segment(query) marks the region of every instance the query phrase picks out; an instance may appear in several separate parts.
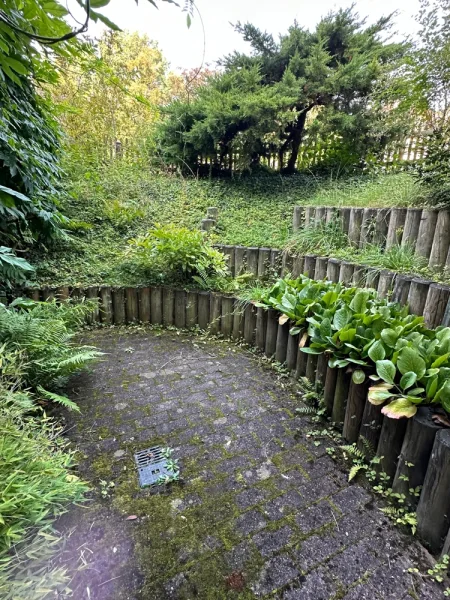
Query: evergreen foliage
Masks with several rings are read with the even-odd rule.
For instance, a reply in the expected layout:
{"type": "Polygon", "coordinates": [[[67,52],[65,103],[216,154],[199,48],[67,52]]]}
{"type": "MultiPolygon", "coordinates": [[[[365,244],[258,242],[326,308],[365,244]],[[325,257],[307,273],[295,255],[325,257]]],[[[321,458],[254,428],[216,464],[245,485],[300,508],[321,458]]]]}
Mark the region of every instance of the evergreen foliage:
{"type": "Polygon", "coordinates": [[[212,77],[207,85],[198,90],[197,98],[192,102],[175,101],[168,107],[166,120],[161,133],[162,152],[168,162],[178,164],[182,170],[194,172],[201,168],[200,155],[212,158],[217,168],[224,169],[230,165],[225,162],[232,152],[238,155],[242,168],[255,166],[261,158],[277,152],[280,166],[286,172],[294,172],[301,142],[307,128],[326,125],[326,131],[340,133],[342,150],[349,162],[358,163],[371,152],[375,152],[387,140],[371,136],[371,124],[382,117],[382,111],[374,112],[370,105],[371,94],[378,79],[385,72],[393,68],[405,47],[401,44],[388,43],[383,38],[390,28],[391,17],[380,19],[375,25],[367,26],[351,8],[327,16],[321,20],[314,31],[305,30],[295,22],[277,43],[273,37],[250,24],[237,24],[236,29],[252,47],[251,56],[236,52],[222,59],[223,73],[212,77]]]}

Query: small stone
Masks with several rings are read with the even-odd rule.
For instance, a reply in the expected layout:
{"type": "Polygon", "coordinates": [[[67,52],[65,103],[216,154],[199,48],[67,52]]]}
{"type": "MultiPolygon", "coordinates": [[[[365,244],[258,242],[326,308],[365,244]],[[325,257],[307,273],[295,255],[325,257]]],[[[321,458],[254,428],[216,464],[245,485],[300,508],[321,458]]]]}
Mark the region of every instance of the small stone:
{"type": "Polygon", "coordinates": [[[221,417],[213,421],[214,425],[223,425],[227,423],[227,417],[221,417]]]}
{"type": "Polygon", "coordinates": [[[128,406],[124,403],[118,403],[114,405],[114,407],[115,409],[120,411],[125,409],[128,406]]]}
{"type": "Polygon", "coordinates": [[[112,455],[116,458],[120,458],[122,457],[126,454],[125,450],[118,450],[112,455]]]}

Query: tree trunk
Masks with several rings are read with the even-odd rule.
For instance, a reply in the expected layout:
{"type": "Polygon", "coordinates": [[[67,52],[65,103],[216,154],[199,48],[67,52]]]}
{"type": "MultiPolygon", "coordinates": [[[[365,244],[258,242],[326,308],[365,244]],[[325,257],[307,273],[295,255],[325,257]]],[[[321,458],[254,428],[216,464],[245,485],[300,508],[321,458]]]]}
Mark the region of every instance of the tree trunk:
{"type": "Polygon", "coordinates": [[[299,150],[301,143],[307,115],[309,109],[304,109],[298,118],[293,130],[291,134],[291,153],[288,160],[286,167],[284,170],[287,173],[294,173],[296,169],[296,165],[298,157],[299,150]]]}

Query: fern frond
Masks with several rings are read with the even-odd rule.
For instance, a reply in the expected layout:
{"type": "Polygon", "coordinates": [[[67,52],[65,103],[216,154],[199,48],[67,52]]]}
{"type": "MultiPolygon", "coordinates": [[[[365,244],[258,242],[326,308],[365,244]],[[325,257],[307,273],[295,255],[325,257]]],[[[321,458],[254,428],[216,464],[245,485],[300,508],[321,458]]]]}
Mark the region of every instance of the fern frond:
{"type": "Polygon", "coordinates": [[[360,438],[363,445],[366,450],[367,454],[369,458],[373,458],[375,456],[376,452],[376,451],[373,445],[365,436],[361,435],[360,434],[360,438]]]}
{"type": "Polygon", "coordinates": [[[357,465],[353,465],[349,472],[348,482],[352,481],[361,470],[365,470],[366,469],[366,465],[360,464],[355,464],[357,465]]]}
{"type": "Polygon", "coordinates": [[[308,416],[313,416],[317,415],[317,409],[311,406],[304,406],[296,409],[296,412],[303,415],[308,416]]]}
{"type": "Polygon", "coordinates": [[[363,452],[357,448],[356,444],[352,444],[350,445],[342,445],[341,444],[340,449],[348,454],[353,457],[360,460],[364,461],[366,457],[364,453],[365,452],[363,452]]]}
{"type": "Polygon", "coordinates": [[[67,397],[45,390],[42,386],[38,386],[37,389],[38,393],[44,398],[53,402],[60,404],[65,407],[72,411],[80,412],[78,405],[67,397]]]}

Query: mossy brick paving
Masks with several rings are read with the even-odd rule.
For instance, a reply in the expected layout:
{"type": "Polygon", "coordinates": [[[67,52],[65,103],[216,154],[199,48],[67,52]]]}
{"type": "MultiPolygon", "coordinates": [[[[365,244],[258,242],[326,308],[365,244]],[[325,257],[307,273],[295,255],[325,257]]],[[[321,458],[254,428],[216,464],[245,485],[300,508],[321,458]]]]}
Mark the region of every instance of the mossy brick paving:
{"type": "Polygon", "coordinates": [[[382,599],[442,598],[442,589],[407,571],[411,565],[426,569],[429,557],[416,541],[395,529],[380,511],[373,496],[357,484],[350,485],[335,463],[305,435],[308,422],[294,413],[299,400],[277,382],[272,371],[262,366],[254,356],[235,345],[171,331],[114,328],[87,333],[84,337],[105,352],[103,360],[71,382],[70,393],[83,413],[67,415],[68,434],[79,449],[79,470],[92,486],[90,503],[74,508],[61,521],[61,528],[72,532],[60,560],[70,567],[83,566],[72,579],[75,600],[135,600],[265,598],[331,600],[359,598],[382,599]],[[183,482],[158,495],[139,488],[133,453],[154,445],[171,446],[180,462],[183,482]],[[101,480],[114,483],[105,499],[101,496],[101,480]]]}

